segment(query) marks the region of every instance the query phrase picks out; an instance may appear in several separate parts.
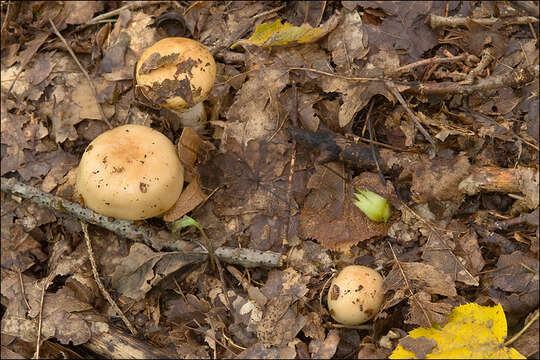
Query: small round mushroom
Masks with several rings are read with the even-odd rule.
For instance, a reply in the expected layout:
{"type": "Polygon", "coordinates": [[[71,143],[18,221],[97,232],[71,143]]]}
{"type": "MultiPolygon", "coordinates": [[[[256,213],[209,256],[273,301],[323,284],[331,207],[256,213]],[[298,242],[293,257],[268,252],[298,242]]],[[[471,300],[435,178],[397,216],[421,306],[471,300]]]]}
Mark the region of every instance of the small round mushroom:
{"type": "Polygon", "coordinates": [[[383,288],[383,279],[378,272],[368,267],[356,265],[351,265],[344,268],[333,280],[330,287],[327,299],[328,308],[332,317],[338,322],[345,325],[356,325],[364,323],[371,319],[377,314],[384,299],[383,288]]]}
{"type": "Polygon", "coordinates": [[[140,125],[124,125],[105,132],[94,139],[87,147],[80,161],[76,182],[76,190],[86,206],[98,213],[119,219],[132,220],[140,220],[160,215],[172,207],[179,197],[183,187],[184,171],[175,146],[165,135],[149,127],[140,125]]]}
{"type": "Polygon", "coordinates": [[[205,120],[206,116],[202,103],[208,96],[212,89],[216,74],[216,65],[212,54],[200,43],[191,39],[179,37],[171,37],[160,40],[143,52],[136,66],[136,79],[138,90],[154,105],[172,110],[179,116],[183,125],[196,127],[198,123],[205,120]]]}

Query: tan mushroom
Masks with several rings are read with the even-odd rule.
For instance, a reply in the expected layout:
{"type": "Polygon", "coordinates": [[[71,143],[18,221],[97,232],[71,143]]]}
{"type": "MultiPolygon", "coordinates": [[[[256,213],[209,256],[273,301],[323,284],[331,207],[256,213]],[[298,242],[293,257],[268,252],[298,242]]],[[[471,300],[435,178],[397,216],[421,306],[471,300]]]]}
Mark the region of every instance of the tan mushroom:
{"type": "Polygon", "coordinates": [[[350,325],[357,325],[366,322],[372,318],[378,313],[384,299],[383,286],[383,279],[378,272],[368,267],[356,265],[351,265],[346,267],[332,280],[327,299],[328,308],[332,317],[341,324],[350,325]]]}
{"type": "Polygon", "coordinates": [[[94,139],[87,147],[80,162],[76,182],[76,190],[86,206],[98,213],[119,219],[134,220],[141,220],[159,215],[171,208],[179,197],[183,187],[184,170],[178,156],[176,148],[168,138],[158,131],[146,126],[138,125],[124,125],[105,132],[94,139]]]}
{"type": "Polygon", "coordinates": [[[195,126],[207,118],[202,103],[208,96],[212,89],[216,74],[216,65],[212,54],[200,43],[191,39],[179,37],[172,37],[160,40],[145,50],[138,61],[136,68],[136,77],[137,87],[147,100],[156,106],[170,109],[179,116],[184,126],[195,126]]]}

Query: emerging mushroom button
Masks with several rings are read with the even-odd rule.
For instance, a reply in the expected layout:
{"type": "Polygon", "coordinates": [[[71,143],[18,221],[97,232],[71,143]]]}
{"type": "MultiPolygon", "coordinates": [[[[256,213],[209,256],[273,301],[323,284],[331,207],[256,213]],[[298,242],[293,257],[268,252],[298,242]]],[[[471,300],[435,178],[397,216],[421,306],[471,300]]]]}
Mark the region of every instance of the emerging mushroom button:
{"type": "Polygon", "coordinates": [[[179,197],[183,186],[184,170],[174,145],[168,138],[159,132],[149,127],[138,125],[124,125],[105,132],[94,139],[87,147],[80,162],[77,176],[76,187],[86,206],[98,213],[119,219],[132,220],[140,220],[160,215],[172,207],[179,197]]]}
{"type": "Polygon", "coordinates": [[[180,112],[183,112],[206,99],[214,84],[216,72],[216,66],[213,56],[202,44],[194,40],[180,37],[171,37],[159,41],[144,51],[139,60],[136,67],[136,81],[143,94],[156,105],[180,112]]]}
{"type": "Polygon", "coordinates": [[[383,280],[380,274],[371,268],[357,265],[351,265],[344,268],[332,281],[328,294],[327,301],[329,310],[332,317],[340,323],[347,325],[356,325],[361,324],[371,319],[377,314],[384,299],[383,288],[383,280]]]}

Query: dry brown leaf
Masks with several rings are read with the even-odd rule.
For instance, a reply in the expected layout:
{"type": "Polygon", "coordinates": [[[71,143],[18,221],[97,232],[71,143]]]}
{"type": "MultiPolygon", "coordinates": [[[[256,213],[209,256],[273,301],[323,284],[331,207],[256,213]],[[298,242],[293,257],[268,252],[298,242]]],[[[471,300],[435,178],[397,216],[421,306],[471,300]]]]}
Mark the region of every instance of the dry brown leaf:
{"type": "Polygon", "coordinates": [[[427,328],[431,327],[432,323],[434,322],[442,326],[448,321],[447,316],[451,311],[453,307],[451,304],[440,302],[431,302],[431,295],[424,291],[421,291],[416,293],[414,297],[409,297],[408,301],[410,308],[408,313],[404,322],[408,324],[419,325],[427,328]]]}
{"type": "Polygon", "coordinates": [[[424,203],[433,198],[440,201],[451,200],[460,202],[463,194],[459,191],[458,186],[463,179],[469,175],[470,164],[468,158],[463,155],[459,155],[451,160],[438,158],[417,164],[415,168],[411,170],[413,178],[411,189],[413,193],[414,199],[417,203],[424,203]]]}
{"type": "Polygon", "coordinates": [[[130,249],[129,255],[117,266],[115,271],[112,275],[112,286],[120,293],[128,297],[138,300],[142,299],[148,291],[149,291],[166,276],[178,270],[186,265],[202,261],[204,257],[194,254],[190,255],[176,252],[166,253],[155,252],[145,245],[140,243],[134,243],[130,249]]]}
{"type": "MultiPolygon", "coordinates": [[[[311,190],[306,199],[301,211],[299,233],[300,237],[316,239],[325,249],[345,251],[355,244],[373,237],[386,234],[390,224],[376,223],[368,219],[352,202],[352,194],[353,190],[349,184],[345,184],[343,180],[323,166],[319,166],[317,170],[309,180],[308,186],[311,190]]],[[[371,190],[392,201],[397,201],[393,186],[389,181],[384,189],[377,174],[365,172],[352,180],[354,187],[371,190]]],[[[328,166],[338,173],[344,173],[343,164],[329,163],[328,166]]]]}
{"type": "Polygon", "coordinates": [[[177,220],[192,210],[204,201],[207,197],[202,190],[198,179],[196,178],[183,190],[179,198],[172,208],[167,211],[163,216],[163,220],[170,222],[177,220]]]}
{"type": "MultiPolygon", "coordinates": [[[[534,322],[512,345],[519,353],[529,358],[531,358],[533,354],[538,354],[539,350],[539,319],[537,318],[534,322]]],[[[523,324],[528,324],[536,314],[537,317],[539,310],[537,309],[528,315],[523,324]]]]}
{"type": "MultiPolygon", "coordinates": [[[[325,339],[316,350],[316,352],[312,353],[312,358],[325,359],[331,359],[334,355],[336,351],[341,338],[340,333],[338,329],[331,329],[325,339]]],[[[310,347],[311,349],[311,342],[310,347]]]]}
{"type": "MultiPolygon", "coordinates": [[[[457,295],[454,282],[450,276],[442,272],[432,265],[416,262],[399,262],[407,279],[413,293],[422,290],[427,293],[453,297],[457,295]]],[[[386,291],[395,291],[394,299],[387,300],[383,308],[386,309],[404,298],[410,294],[408,290],[399,266],[396,263],[385,279],[384,284],[386,291]],[[399,293],[399,297],[395,294],[399,293]]]]}
{"type": "MultiPolygon", "coordinates": [[[[92,306],[77,299],[70,289],[63,287],[55,293],[46,293],[43,304],[41,338],[45,340],[53,337],[64,344],[72,343],[78,345],[87,342],[91,335],[89,324],[84,319],[85,311],[92,310],[92,306]]],[[[47,280],[35,281],[23,274],[26,300],[31,308],[27,308],[21,294],[19,276],[15,273],[2,269],[2,295],[10,301],[2,322],[2,333],[19,337],[26,341],[32,342],[36,341],[39,314],[40,310],[41,297],[43,282],[47,280]]]]}
{"type": "Polygon", "coordinates": [[[449,276],[455,281],[459,281],[465,283],[466,285],[479,286],[479,280],[478,276],[474,276],[467,267],[466,259],[458,258],[454,253],[455,244],[452,238],[448,235],[434,229],[428,229],[428,239],[423,248],[422,259],[428,264],[430,264],[436,268],[449,276]]]}

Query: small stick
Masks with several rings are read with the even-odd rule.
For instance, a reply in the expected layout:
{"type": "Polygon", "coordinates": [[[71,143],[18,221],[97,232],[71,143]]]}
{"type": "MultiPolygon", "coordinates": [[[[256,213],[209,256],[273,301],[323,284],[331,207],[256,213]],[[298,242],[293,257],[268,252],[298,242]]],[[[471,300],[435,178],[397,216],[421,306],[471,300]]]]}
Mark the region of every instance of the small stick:
{"type": "MultiPolygon", "coordinates": [[[[144,243],[153,248],[172,250],[182,250],[185,245],[174,241],[172,235],[168,232],[159,232],[148,226],[136,226],[134,222],[123,220],[112,220],[89,209],[67,200],[42,191],[32,186],[19,182],[15,179],[9,179],[1,177],[1,190],[29,200],[43,207],[67,213],[83,221],[97,225],[131,240],[144,243]],[[162,246],[163,242],[167,245],[162,246]]],[[[249,267],[280,267],[282,263],[281,254],[277,252],[227,247],[220,247],[215,250],[215,256],[220,258],[224,262],[249,267]]],[[[205,250],[200,249],[200,253],[208,254],[205,250]]]]}
{"type": "Polygon", "coordinates": [[[535,23],[539,21],[538,18],[531,16],[523,16],[498,19],[500,18],[474,18],[458,16],[445,17],[431,14],[429,18],[430,27],[435,28],[445,26],[454,27],[461,26],[465,26],[468,20],[470,20],[480,25],[489,26],[500,20],[501,20],[503,25],[522,24],[535,23]]]}
{"type": "MultiPolygon", "coordinates": [[[[292,139],[292,148],[290,160],[290,166],[288,179],[287,192],[287,201],[292,204],[292,196],[293,182],[295,170],[296,154],[296,140],[292,139]]],[[[290,117],[293,126],[297,126],[298,122],[297,92],[296,83],[292,80],[292,111],[290,117]]],[[[291,221],[293,218],[295,209],[293,207],[289,207],[289,215],[287,223],[285,238],[288,240],[291,227],[291,221]]]]}
{"type": "MultiPolygon", "coordinates": [[[[21,288],[21,291],[23,299],[28,311],[31,309],[26,297],[25,292],[24,281],[23,283],[22,273],[20,269],[17,269],[17,272],[19,276],[19,280],[21,288]]],[[[28,235],[27,233],[26,235],[28,235]]]]}
{"type": "Polygon", "coordinates": [[[481,74],[487,66],[491,63],[494,58],[493,53],[494,55],[494,49],[490,47],[483,49],[481,61],[477,65],[477,66],[468,73],[465,79],[460,84],[472,84],[477,76],[481,74]]]}
{"type": "Polygon", "coordinates": [[[510,339],[504,343],[504,346],[508,346],[518,339],[536,320],[538,320],[540,312],[537,309],[535,314],[529,322],[515,335],[510,339]]]}
{"type": "Polygon", "coordinates": [[[493,231],[499,230],[503,230],[511,226],[522,224],[524,223],[535,226],[538,226],[538,220],[539,212],[537,207],[533,212],[526,214],[519,215],[519,216],[514,218],[498,221],[493,222],[492,224],[488,225],[488,230],[493,231]]]}
{"type": "Polygon", "coordinates": [[[102,119],[108,126],[111,130],[113,128],[111,124],[106,117],[101,105],[97,99],[97,91],[93,82],[88,73],[81,64],[78,59],[76,55],[62,35],[60,34],[52,20],[49,17],[49,21],[54,32],[58,36],[65,46],[68,51],[79,67],[87,79],[90,85],[98,107],[102,119]]]}
{"type": "Polygon", "coordinates": [[[277,12],[282,9],[286,7],[286,5],[283,5],[276,8],[272,9],[271,9],[267,11],[260,13],[252,17],[253,21],[254,20],[258,18],[261,17],[277,12]]]}
{"type": "Polygon", "coordinates": [[[421,66],[435,64],[451,62],[456,62],[464,60],[467,54],[461,54],[461,55],[443,58],[441,57],[435,57],[418,61],[413,63],[402,66],[397,69],[393,71],[391,75],[398,75],[404,72],[408,72],[414,68],[421,66]]]}
{"type": "Polygon", "coordinates": [[[416,297],[412,290],[412,289],[409,284],[408,280],[400,263],[392,247],[391,243],[387,241],[388,244],[390,248],[395,262],[397,266],[398,266],[407,288],[408,289],[410,294],[414,301],[415,301],[422,311],[424,316],[426,317],[428,326],[432,323],[430,318],[426,311],[422,306],[416,297]]]}
{"type": "Polygon", "coordinates": [[[421,124],[418,118],[412,111],[401,95],[394,83],[391,81],[385,81],[386,87],[390,90],[405,109],[410,116],[414,123],[417,128],[432,145],[435,146],[435,143],[431,136],[425,129],[421,124]]]}
{"type": "Polygon", "coordinates": [[[42,289],[41,297],[40,302],[39,318],[38,323],[37,339],[36,346],[36,350],[34,358],[39,359],[40,348],[41,334],[43,315],[43,310],[45,294],[48,284],[53,273],[51,272],[47,277],[44,282],[42,289]]]}
{"type": "MultiPolygon", "coordinates": [[[[385,186],[386,189],[386,181],[384,177],[380,168],[375,149],[373,142],[371,142],[370,145],[371,152],[373,157],[373,160],[376,166],[379,177],[384,188],[385,186]]],[[[374,99],[371,99],[371,103],[366,117],[366,122],[368,125],[368,129],[370,140],[373,141],[372,126],[372,124],[370,116],[374,103],[374,99]]]]}
{"type": "Polygon", "coordinates": [[[158,4],[165,3],[169,3],[169,1],[133,1],[121,7],[106,13],[97,16],[93,18],[86,23],[79,26],[70,33],[77,32],[86,28],[92,25],[94,25],[105,19],[109,19],[110,18],[118,15],[125,10],[133,9],[145,6],[158,4]]]}
{"type": "Polygon", "coordinates": [[[88,255],[90,260],[94,279],[102,293],[109,303],[117,313],[133,335],[137,336],[137,331],[130,322],[119,307],[114,301],[107,290],[105,288],[99,276],[91,242],[88,232],[87,224],[85,222],[79,221],[83,231],[88,251],[88,255]]]}
{"type": "Polygon", "coordinates": [[[315,73],[332,77],[340,78],[346,80],[363,82],[372,81],[384,81],[384,79],[371,77],[350,77],[331,73],[311,68],[295,67],[291,67],[287,69],[290,70],[298,70],[307,71],[315,73]]]}

